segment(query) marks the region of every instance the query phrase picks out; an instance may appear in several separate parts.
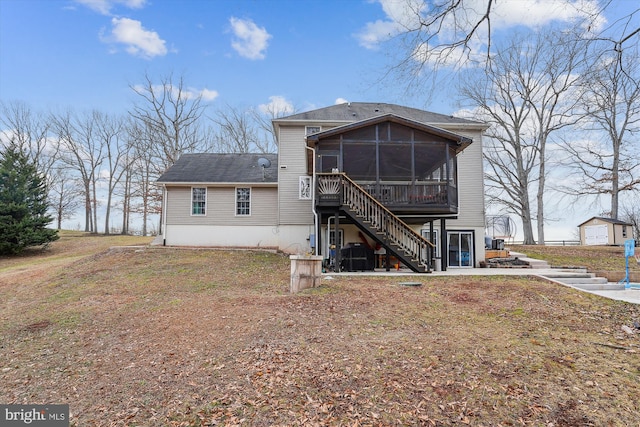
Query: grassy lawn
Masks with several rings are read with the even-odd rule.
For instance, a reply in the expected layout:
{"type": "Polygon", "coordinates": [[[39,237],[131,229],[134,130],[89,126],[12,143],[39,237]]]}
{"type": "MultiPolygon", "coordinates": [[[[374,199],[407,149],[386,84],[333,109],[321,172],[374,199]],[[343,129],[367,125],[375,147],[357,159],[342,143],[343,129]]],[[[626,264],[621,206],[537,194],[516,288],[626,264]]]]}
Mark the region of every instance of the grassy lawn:
{"type": "MultiPolygon", "coordinates": [[[[289,257],[254,251],[192,250],[146,247],[124,250],[110,246],[149,244],[150,238],[104,237],[70,234],[53,243],[47,252],[35,251],[25,257],[0,260],[0,403],[69,403],[73,426],[347,425],[616,426],[638,425],[640,409],[640,335],[623,331],[640,321],[640,307],[522,276],[496,277],[412,277],[424,284],[419,287],[399,286],[407,277],[336,277],[317,288],[289,295],[289,257]]],[[[582,255],[561,263],[601,262],[582,255]]]]}
{"type": "MultiPolygon", "coordinates": [[[[624,248],[616,246],[547,246],[525,245],[509,245],[510,249],[519,252],[527,254],[531,258],[543,259],[549,262],[551,266],[562,267],[560,266],[586,267],[590,271],[623,271],[625,266],[624,248]]],[[[640,271],[640,266],[637,265],[635,259],[630,258],[630,269],[636,271],[640,271]]]]}

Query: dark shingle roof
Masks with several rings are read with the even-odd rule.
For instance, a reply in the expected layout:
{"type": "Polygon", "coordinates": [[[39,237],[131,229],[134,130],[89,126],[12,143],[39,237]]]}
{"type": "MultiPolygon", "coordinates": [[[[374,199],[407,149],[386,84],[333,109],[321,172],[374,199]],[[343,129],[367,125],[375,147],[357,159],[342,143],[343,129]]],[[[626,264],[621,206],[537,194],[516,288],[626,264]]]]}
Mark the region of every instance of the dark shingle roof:
{"type": "Polygon", "coordinates": [[[278,170],[277,154],[257,154],[253,153],[231,154],[197,153],[199,154],[183,154],[156,182],[164,183],[276,183],[278,170]],[[271,163],[269,167],[263,169],[258,162],[261,158],[267,159],[271,163]]]}
{"type": "Polygon", "coordinates": [[[331,106],[280,118],[275,121],[279,120],[340,121],[351,122],[364,120],[383,115],[391,114],[427,124],[480,124],[480,122],[459,118],[394,104],[380,103],[350,102],[331,106]]]}

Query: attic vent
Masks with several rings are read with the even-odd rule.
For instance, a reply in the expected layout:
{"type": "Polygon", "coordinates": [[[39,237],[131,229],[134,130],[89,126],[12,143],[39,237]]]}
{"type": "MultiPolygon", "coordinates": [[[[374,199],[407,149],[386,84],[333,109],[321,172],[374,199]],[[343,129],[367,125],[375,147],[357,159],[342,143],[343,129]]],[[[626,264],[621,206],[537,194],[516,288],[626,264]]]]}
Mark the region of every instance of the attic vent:
{"type": "Polygon", "coordinates": [[[379,108],[377,108],[373,111],[375,112],[376,112],[376,113],[380,111],[379,108]]]}

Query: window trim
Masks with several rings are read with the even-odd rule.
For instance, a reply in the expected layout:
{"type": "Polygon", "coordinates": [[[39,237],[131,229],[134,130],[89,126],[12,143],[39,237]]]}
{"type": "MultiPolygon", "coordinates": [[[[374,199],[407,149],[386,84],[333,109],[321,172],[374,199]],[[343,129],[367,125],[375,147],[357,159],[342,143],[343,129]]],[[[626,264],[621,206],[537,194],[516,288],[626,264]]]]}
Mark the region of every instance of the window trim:
{"type": "Polygon", "coordinates": [[[312,184],[312,177],[307,175],[302,175],[304,176],[299,176],[299,190],[298,199],[301,200],[312,200],[312,193],[313,189],[311,188],[312,184]],[[307,187],[308,187],[309,191],[308,192],[308,196],[304,197],[303,196],[303,185],[307,187]],[[302,183],[304,182],[305,184],[302,183]]]}
{"type": "Polygon", "coordinates": [[[307,136],[313,134],[318,133],[322,131],[322,127],[320,126],[305,126],[305,136],[307,136]],[[316,131],[310,132],[309,129],[319,129],[316,131]]]}
{"type": "Polygon", "coordinates": [[[190,210],[191,216],[193,216],[202,217],[207,215],[208,189],[207,187],[196,186],[192,186],[191,188],[190,186],[190,193],[191,203],[190,210]],[[196,190],[197,189],[202,189],[204,190],[203,213],[195,213],[194,210],[194,203],[196,202],[194,199],[194,190],[196,190]]]}
{"type": "Polygon", "coordinates": [[[235,217],[247,217],[251,216],[252,194],[252,187],[235,187],[234,193],[235,207],[235,217]],[[241,201],[244,203],[248,203],[248,213],[239,213],[240,208],[239,205],[238,194],[238,190],[242,190],[240,189],[245,189],[249,190],[248,193],[248,201],[241,201]]]}

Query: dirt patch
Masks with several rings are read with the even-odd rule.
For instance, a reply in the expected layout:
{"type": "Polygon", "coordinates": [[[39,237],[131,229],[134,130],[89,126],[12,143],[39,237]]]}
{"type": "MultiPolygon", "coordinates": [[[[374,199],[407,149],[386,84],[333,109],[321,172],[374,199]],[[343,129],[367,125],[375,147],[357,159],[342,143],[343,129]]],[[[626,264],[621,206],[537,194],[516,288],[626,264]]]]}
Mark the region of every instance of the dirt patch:
{"type": "Polygon", "coordinates": [[[43,320],[38,322],[32,323],[24,327],[24,330],[28,332],[33,332],[42,330],[52,325],[52,322],[48,320],[43,320]]]}
{"type": "Polygon", "coordinates": [[[399,286],[409,278],[336,277],[297,295],[288,294],[290,267],[288,257],[270,253],[243,251],[193,251],[150,248],[129,251],[87,250],[86,254],[58,262],[54,268],[41,258],[42,269],[21,270],[20,263],[0,272],[0,394],[4,403],[70,403],[72,426],[349,425],[474,425],[479,426],[600,425],[623,426],[637,424],[640,386],[639,337],[622,329],[640,318],[638,306],[609,300],[527,277],[416,277],[422,286],[399,286]]]}

